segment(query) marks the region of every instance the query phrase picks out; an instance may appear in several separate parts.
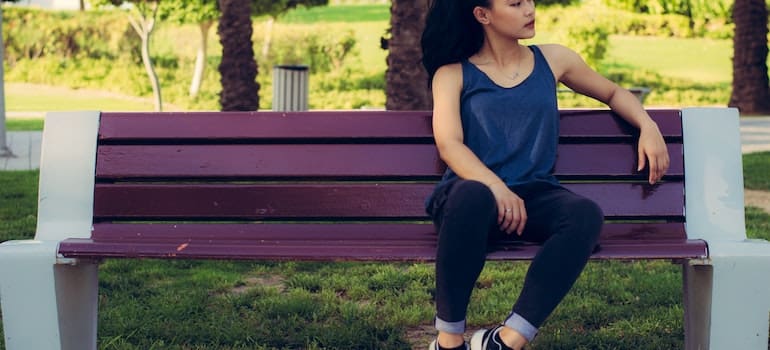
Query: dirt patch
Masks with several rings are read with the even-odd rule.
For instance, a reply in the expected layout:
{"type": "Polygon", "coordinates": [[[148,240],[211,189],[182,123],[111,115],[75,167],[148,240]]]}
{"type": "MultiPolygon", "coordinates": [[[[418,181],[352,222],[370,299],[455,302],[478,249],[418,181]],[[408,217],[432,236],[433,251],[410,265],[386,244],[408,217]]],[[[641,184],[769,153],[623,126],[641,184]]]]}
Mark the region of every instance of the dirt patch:
{"type": "Polygon", "coordinates": [[[228,292],[231,294],[239,295],[247,292],[256,286],[275,287],[278,291],[283,292],[286,288],[284,283],[284,279],[280,276],[270,276],[256,277],[251,277],[245,278],[244,283],[233,288],[228,292]]]}
{"type": "Polygon", "coordinates": [[[429,344],[436,336],[436,329],[432,326],[423,325],[417,327],[411,328],[406,331],[406,339],[411,345],[412,349],[427,349],[429,344]]]}
{"type": "Polygon", "coordinates": [[[750,190],[746,189],[744,197],[746,206],[751,206],[763,209],[766,213],[770,214],[770,191],[750,190]]]}

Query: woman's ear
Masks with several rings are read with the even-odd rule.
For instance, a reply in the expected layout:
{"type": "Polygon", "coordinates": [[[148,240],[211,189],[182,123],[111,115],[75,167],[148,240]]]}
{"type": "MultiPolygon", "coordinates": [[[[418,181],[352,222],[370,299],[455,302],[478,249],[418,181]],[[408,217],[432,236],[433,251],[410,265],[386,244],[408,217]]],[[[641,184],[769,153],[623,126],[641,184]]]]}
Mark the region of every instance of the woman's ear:
{"type": "Polygon", "coordinates": [[[485,8],[480,6],[476,6],[473,10],[473,14],[477,21],[483,25],[489,23],[488,14],[488,10],[485,8]]]}

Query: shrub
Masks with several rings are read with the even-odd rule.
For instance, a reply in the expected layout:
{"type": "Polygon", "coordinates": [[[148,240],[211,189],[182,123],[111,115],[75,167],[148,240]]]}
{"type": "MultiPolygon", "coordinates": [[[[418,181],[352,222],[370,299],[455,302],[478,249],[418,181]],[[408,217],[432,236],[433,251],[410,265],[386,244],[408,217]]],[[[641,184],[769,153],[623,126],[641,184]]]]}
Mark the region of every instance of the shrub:
{"type": "Polygon", "coordinates": [[[91,58],[96,59],[103,58],[138,57],[140,40],[131,28],[125,15],[115,12],[87,11],[89,12],[53,11],[16,7],[6,7],[4,11],[3,26],[3,38],[5,46],[5,58],[12,65],[21,60],[48,57],[71,59],[91,58]]]}
{"type": "Polygon", "coordinates": [[[562,20],[559,24],[560,31],[558,31],[556,35],[559,41],[566,46],[578,52],[590,66],[596,67],[606,54],[609,43],[609,32],[602,24],[582,19],[573,19],[569,20],[562,20]]]}
{"type": "Polygon", "coordinates": [[[634,35],[689,38],[690,37],[705,37],[719,39],[732,38],[733,26],[726,18],[695,19],[691,22],[687,16],[676,14],[655,14],[635,13],[590,2],[579,5],[568,7],[553,7],[542,10],[538,15],[538,23],[543,24],[545,29],[549,31],[558,32],[577,22],[586,22],[585,17],[574,18],[576,14],[588,14],[592,25],[600,26],[605,29],[611,34],[634,35]]]}
{"type": "MultiPolygon", "coordinates": [[[[697,36],[704,36],[714,38],[725,38],[732,33],[730,21],[732,13],[732,1],[728,0],[603,0],[603,3],[612,8],[621,10],[627,14],[634,14],[638,16],[645,16],[653,21],[657,18],[665,18],[669,20],[680,16],[681,20],[675,20],[678,33],[693,33],[697,36]],[[685,31],[681,31],[685,27],[689,29],[685,31]]],[[[648,30],[655,28],[647,26],[648,30]]]]}
{"type": "MultiPolygon", "coordinates": [[[[281,26],[276,25],[271,46],[267,57],[259,57],[260,66],[269,67],[279,64],[305,65],[309,66],[311,72],[327,72],[341,69],[346,60],[358,57],[355,34],[350,27],[330,28],[330,25],[303,25],[281,26]]],[[[256,52],[260,52],[264,42],[263,35],[256,34],[254,42],[256,52]]],[[[257,28],[254,33],[258,33],[261,28],[257,28]]]]}

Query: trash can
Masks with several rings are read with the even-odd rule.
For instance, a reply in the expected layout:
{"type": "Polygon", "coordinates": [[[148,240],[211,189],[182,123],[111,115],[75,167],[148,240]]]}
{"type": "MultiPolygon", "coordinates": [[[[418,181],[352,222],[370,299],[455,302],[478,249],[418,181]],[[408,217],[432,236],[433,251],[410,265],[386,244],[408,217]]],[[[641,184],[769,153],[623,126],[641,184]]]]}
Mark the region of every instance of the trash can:
{"type": "Polygon", "coordinates": [[[277,65],[273,67],[273,91],[272,110],[277,111],[306,111],[308,108],[308,66],[298,65],[277,65]]]}

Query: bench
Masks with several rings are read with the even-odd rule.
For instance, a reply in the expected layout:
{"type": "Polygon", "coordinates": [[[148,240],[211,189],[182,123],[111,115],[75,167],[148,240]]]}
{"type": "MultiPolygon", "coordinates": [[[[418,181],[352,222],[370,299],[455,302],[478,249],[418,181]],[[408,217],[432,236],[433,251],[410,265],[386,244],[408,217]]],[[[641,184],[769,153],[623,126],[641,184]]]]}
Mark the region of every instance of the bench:
{"type": "MultiPolygon", "coordinates": [[[[433,261],[437,237],[422,204],[445,168],[433,144],[430,112],[366,111],[282,112],[115,113],[75,112],[50,113],[46,116],[40,174],[38,223],[35,239],[0,243],[0,290],[6,349],[96,349],[98,262],[107,258],[303,260],[433,261]]],[[[645,183],[646,173],[636,173],[635,130],[606,109],[562,110],[559,153],[555,172],[566,186],[597,201],[607,216],[599,247],[591,259],[667,259],[683,265],[686,349],[767,349],[770,300],[770,242],[746,239],[738,112],[734,109],[703,108],[676,110],[649,110],[665,137],[671,156],[671,167],[663,182],[653,186],[645,183]]],[[[495,260],[529,260],[539,246],[501,241],[487,256],[495,260]]]]}

